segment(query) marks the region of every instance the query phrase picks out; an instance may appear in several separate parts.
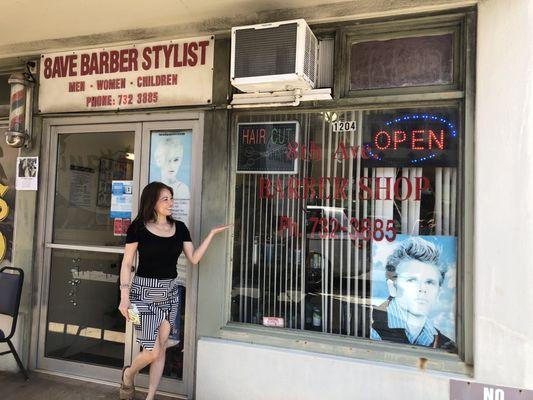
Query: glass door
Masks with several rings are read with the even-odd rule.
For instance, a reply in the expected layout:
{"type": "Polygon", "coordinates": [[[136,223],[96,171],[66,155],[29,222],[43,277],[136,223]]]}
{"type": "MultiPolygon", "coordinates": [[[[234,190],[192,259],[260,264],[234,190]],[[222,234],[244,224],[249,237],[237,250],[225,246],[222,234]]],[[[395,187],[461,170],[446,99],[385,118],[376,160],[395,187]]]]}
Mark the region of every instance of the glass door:
{"type": "MultiPolygon", "coordinates": [[[[184,222],[190,230],[194,242],[198,244],[196,228],[199,224],[201,177],[201,155],[202,137],[200,120],[143,122],[142,142],[141,187],[152,181],[160,181],[172,187],[174,194],[173,218],[184,222]]],[[[171,333],[160,390],[166,391],[192,394],[194,370],[196,291],[198,280],[197,268],[188,268],[188,262],[182,253],[177,263],[181,310],[175,322],[176,329],[171,333]]],[[[137,381],[147,386],[148,382],[147,367],[137,381]]],[[[133,356],[140,351],[140,347],[134,342],[133,356]]]]}
{"type": "MultiPolygon", "coordinates": [[[[199,120],[173,121],[51,126],[50,140],[49,184],[45,228],[45,243],[42,294],[43,311],[41,315],[37,368],[119,383],[122,365],[130,364],[133,357],[141,350],[135,340],[135,334],[130,323],[126,323],[117,308],[120,300],[119,277],[127,227],[136,214],[140,191],[149,181],[161,180],[175,189],[175,202],[174,216],[187,224],[195,240],[198,220],[201,174],[201,130],[199,120]]],[[[196,269],[187,268],[187,260],[182,255],[177,265],[180,282],[181,311],[175,324],[177,328],[171,335],[160,391],[187,396],[192,394],[195,346],[195,321],[197,276],[196,269]]],[[[136,378],[137,388],[148,387],[148,368],[136,378]]]]}
{"type": "Polygon", "coordinates": [[[135,156],[140,156],[142,124],[138,123],[61,126],[51,127],[49,187],[46,222],[44,262],[43,300],[46,310],[40,322],[39,368],[48,369],[76,375],[118,382],[122,366],[131,359],[131,326],[127,324],[117,309],[121,297],[118,285],[124,242],[124,235],[131,218],[131,214],[136,212],[140,168],[135,156]],[[121,197],[127,203],[117,205],[112,193],[113,183],[121,182],[129,187],[127,195],[121,197]],[[121,218],[113,218],[116,211],[122,211],[121,218]]]}

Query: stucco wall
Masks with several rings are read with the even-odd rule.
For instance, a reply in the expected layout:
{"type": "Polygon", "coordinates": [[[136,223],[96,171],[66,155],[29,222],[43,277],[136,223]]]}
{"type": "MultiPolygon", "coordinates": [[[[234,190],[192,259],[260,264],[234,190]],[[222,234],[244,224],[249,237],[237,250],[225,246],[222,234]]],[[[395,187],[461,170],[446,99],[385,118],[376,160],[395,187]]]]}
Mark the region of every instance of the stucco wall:
{"type": "MultiPolygon", "coordinates": [[[[23,363],[27,365],[29,357],[29,346],[31,335],[31,329],[32,307],[35,302],[33,284],[34,239],[35,233],[35,222],[37,203],[37,191],[20,191],[16,193],[15,210],[15,218],[12,265],[24,270],[24,281],[20,304],[16,331],[13,337],[12,341],[23,363]]],[[[19,156],[40,156],[41,129],[35,126],[36,120],[34,118],[33,143],[30,149],[21,148],[19,156]]],[[[18,371],[18,368],[11,354],[0,357],[0,370],[18,371]]],[[[11,326],[11,318],[6,316],[0,316],[0,328],[7,334],[11,326]]],[[[0,344],[0,352],[8,350],[7,344],[0,344]]]]}
{"type": "Polygon", "coordinates": [[[99,47],[117,42],[148,41],[160,37],[185,37],[200,34],[225,34],[234,26],[301,18],[311,22],[320,21],[334,21],[339,19],[368,18],[380,16],[440,10],[470,4],[475,4],[476,0],[290,0],[205,0],[201,1],[185,0],[153,0],[148,6],[141,0],[116,0],[112,2],[97,0],[78,4],[74,9],[68,0],[57,0],[53,2],[37,2],[30,0],[5,2],[2,7],[3,34],[0,38],[0,64],[10,65],[7,59],[44,52],[67,50],[83,47],[99,47]],[[20,23],[25,23],[33,29],[20,29],[20,23]]]}
{"type": "Polygon", "coordinates": [[[226,400],[243,399],[266,400],[286,399],[297,400],[344,400],[348,399],[367,400],[390,399],[429,400],[449,400],[449,379],[451,375],[428,372],[420,372],[413,368],[389,366],[385,364],[366,362],[341,357],[316,354],[302,351],[279,349],[263,346],[207,338],[200,341],[198,348],[198,378],[196,388],[196,400],[226,400]]]}
{"type": "Polygon", "coordinates": [[[533,388],[533,297],[531,286],[533,279],[533,263],[531,257],[531,249],[533,242],[533,135],[533,85],[533,2],[529,0],[491,0],[480,3],[478,18],[476,140],[475,271],[476,300],[475,311],[475,358],[476,378],[481,381],[533,388]]]}

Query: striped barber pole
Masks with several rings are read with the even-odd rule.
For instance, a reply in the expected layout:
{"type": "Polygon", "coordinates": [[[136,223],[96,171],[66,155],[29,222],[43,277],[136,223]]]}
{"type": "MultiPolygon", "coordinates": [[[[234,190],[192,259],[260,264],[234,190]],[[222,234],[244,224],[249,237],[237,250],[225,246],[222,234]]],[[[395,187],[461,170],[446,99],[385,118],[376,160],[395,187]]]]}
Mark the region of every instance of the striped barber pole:
{"type": "Polygon", "coordinates": [[[11,76],[8,82],[11,86],[10,108],[9,131],[14,132],[24,132],[25,128],[24,124],[25,116],[25,106],[26,88],[27,82],[21,73],[16,73],[11,76]]]}
{"type": "Polygon", "coordinates": [[[5,132],[7,144],[12,147],[18,148],[29,144],[30,137],[27,131],[30,130],[29,125],[32,121],[26,121],[27,114],[31,113],[31,106],[32,91],[27,88],[32,87],[34,82],[27,80],[23,73],[16,73],[11,75],[8,82],[11,86],[10,108],[9,129],[5,132]]]}

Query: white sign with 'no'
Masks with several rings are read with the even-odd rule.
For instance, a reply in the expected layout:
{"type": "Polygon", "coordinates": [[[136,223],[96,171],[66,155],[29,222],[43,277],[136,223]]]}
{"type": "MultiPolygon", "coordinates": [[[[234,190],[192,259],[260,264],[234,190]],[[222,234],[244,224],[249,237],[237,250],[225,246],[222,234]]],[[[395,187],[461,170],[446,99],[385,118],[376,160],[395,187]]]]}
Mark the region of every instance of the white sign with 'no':
{"type": "Polygon", "coordinates": [[[515,388],[496,386],[464,381],[450,380],[450,400],[533,400],[533,391],[529,390],[515,388]]]}

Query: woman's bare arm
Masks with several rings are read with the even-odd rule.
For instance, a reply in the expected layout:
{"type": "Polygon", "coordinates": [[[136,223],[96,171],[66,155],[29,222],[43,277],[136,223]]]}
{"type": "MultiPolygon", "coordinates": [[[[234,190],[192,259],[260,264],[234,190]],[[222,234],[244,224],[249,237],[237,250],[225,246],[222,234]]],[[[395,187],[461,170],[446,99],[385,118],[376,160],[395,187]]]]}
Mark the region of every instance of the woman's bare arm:
{"type": "Polygon", "coordinates": [[[212,229],[204,240],[196,250],[191,242],[183,242],[183,251],[187,259],[195,266],[201,259],[205,253],[211,241],[215,235],[228,229],[233,225],[224,225],[212,229]]]}
{"type": "Polygon", "coordinates": [[[134,264],[134,260],[137,250],[138,242],[126,244],[120,272],[120,278],[119,285],[125,285],[120,288],[121,298],[119,309],[125,318],[129,320],[127,310],[129,306],[129,286],[131,282],[132,267],[134,264]],[[128,287],[124,286],[128,284],[128,287]]]}

